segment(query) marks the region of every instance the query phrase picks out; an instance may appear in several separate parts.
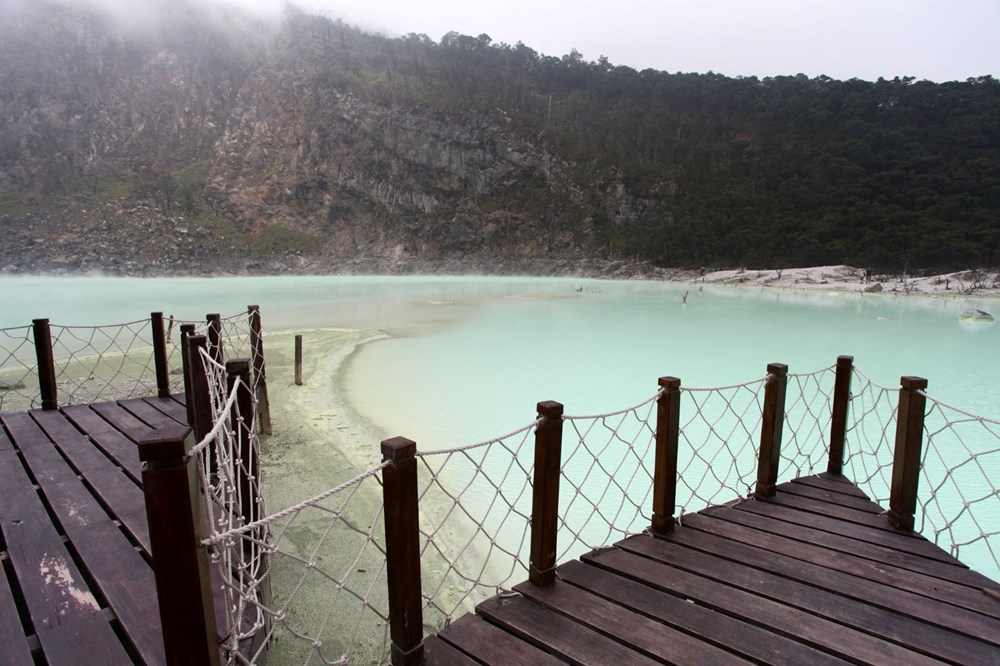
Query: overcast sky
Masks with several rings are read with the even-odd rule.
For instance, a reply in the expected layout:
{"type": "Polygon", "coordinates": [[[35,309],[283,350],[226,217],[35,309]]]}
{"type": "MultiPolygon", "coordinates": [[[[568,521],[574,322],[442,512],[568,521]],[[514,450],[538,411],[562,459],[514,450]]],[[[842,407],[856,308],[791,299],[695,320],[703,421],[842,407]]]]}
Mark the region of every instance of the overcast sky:
{"type": "MultiPolygon", "coordinates": [[[[910,76],[939,82],[1000,73],[1000,0],[290,0],[295,4],[371,31],[397,36],[412,32],[423,33],[437,41],[449,31],[476,36],[485,32],[496,42],[522,42],[543,54],[561,56],[576,48],[590,62],[605,54],[614,64],[669,71],[765,76],[802,73],[812,77],[824,74],[838,79],[910,76]]],[[[278,15],[286,0],[201,0],[219,3],[230,2],[278,15]]],[[[90,0],[115,2],[134,7],[143,0],[90,0]]]]}

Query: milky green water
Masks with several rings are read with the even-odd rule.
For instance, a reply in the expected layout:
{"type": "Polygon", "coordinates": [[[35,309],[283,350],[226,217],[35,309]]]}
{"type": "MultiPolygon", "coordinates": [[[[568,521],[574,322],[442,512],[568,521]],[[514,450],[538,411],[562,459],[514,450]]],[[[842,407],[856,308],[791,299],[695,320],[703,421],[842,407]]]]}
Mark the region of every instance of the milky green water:
{"type": "Polygon", "coordinates": [[[790,372],[806,372],[833,364],[838,354],[854,354],[856,365],[879,383],[896,387],[902,374],[928,377],[930,394],[984,415],[1000,415],[1000,325],[962,324],[958,315],[971,307],[1000,311],[1000,300],[904,297],[655,283],[560,279],[450,277],[306,277],[296,276],[156,279],[33,277],[0,277],[0,328],[30,324],[32,318],[47,317],[55,324],[92,325],[141,319],[156,309],[181,318],[197,318],[211,312],[234,314],[249,304],[261,305],[265,330],[334,326],[381,329],[393,337],[364,346],[352,359],[341,385],[355,408],[384,432],[406,435],[433,449],[488,437],[531,420],[538,400],[563,401],[569,414],[604,412],[638,402],[655,392],[658,376],[676,375],[689,387],[728,384],[763,376],[768,362],[787,362],[790,372]]]}
{"type": "Polygon", "coordinates": [[[567,414],[593,414],[634,404],[655,393],[657,377],[674,374],[688,387],[726,385],[764,376],[768,362],[786,362],[790,372],[808,372],[833,364],[838,354],[854,354],[856,365],[880,384],[898,387],[901,374],[928,377],[931,395],[982,414],[1000,415],[1000,325],[962,324],[958,316],[971,306],[987,309],[993,304],[956,299],[901,298],[734,288],[648,283],[547,281],[512,285],[510,294],[476,301],[437,306],[450,323],[428,335],[385,339],[359,351],[344,381],[354,405],[372,421],[433,448],[489,437],[531,420],[537,401],[552,399],[565,403],[567,414]]]}
{"type": "Polygon", "coordinates": [[[927,376],[932,395],[984,414],[1000,414],[1000,325],[962,324],[957,317],[969,307],[1000,310],[1000,300],[903,297],[674,284],[563,279],[432,277],[250,277],[165,279],[0,277],[0,328],[30,324],[32,318],[47,317],[57,324],[90,325],[142,319],[155,309],[183,318],[198,318],[210,312],[235,313],[251,303],[261,305],[266,330],[327,326],[378,328],[394,337],[365,347],[353,361],[345,384],[357,407],[375,421],[442,437],[490,433],[492,419],[482,413],[504,414],[516,424],[532,418],[537,400],[554,399],[566,403],[567,413],[593,413],[633,403],[655,391],[657,376],[678,375],[687,387],[726,384],[762,376],[768,361],[788,363],[790,372],[805,372],[832,364],[838,354],[854,354],[856,365],[879,382],[894,387],[902,374],[927,376]]]}
{"type": "Polygon", "coordinates": [[[790,373],[804,373],[833,365],[838,354],[853,354],[856,366],[881,385],[898,388],[900,375],[926,376],[930,395],[987,417],[1000,417],[1000,325],[960,323],[961,312],[977,307],[1000,315],[1000,300],[904,297],[641,282],[614,282],[572,279],[420,277],[267,277],[156,279],[0,277],[0,328],[29,324],[32,318],[47,317],[55,324],[90,325],[142,319],[156,309],[188,320],[212,312],[233,314],[254,303],[261,306],[265,330],[341,327],[380,329],[390,337],[362,346],[336,381],[339,391],[372,428],[377,438],[400,435],[416,440],[421,450],[445,448],[491,438],[534,420],[537,401],[554,400],[564,403],[567,414],[595,414],[633,405],[655,394],[659,376],[678,375],[686,388],[732,384],[763,377],[769,362],[788,363],[790,373]]]}

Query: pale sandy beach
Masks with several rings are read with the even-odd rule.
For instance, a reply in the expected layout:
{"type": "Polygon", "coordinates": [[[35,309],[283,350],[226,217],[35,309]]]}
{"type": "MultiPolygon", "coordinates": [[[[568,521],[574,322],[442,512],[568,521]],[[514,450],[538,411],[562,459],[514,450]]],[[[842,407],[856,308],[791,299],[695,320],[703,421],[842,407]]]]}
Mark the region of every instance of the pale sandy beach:
{"type": "MultiPolygon", "coordinates": [[[[383,332],[370,329],[303,329],[303,385],[294,385],[294,331],[270,332],[264,336],[274,435],[262,439],[262,460],[267,511],[271,514],[316,496],[376,466],[381,460],[380,441],[388,436],[353,413],[339,389],[338,373],[358,346],[387,337],[383,332]]],[[[386,585],[380,552],[369,545],[363,552],[365,537],[331,520],[330,511],[341,511],[362,530],[369,529],[381,544],[381,486],[369,478],[350,499],[346,507],[340,506],[349,493],[342,493],[322,503],[326,511],[305,511],[283,532],[284,520],[272,525],[272,542],[277,534],[281,551],[293,557],[279,556],[272,561],[272,588],[277,606],[294,590],[296,597],[288,612],[290,623],[308,634],[319,621],[325,621],[323,658],[336,659],[345,648],[344,638],[356,631],[361,649],[351,653],[367,662],[379,660],[384,626],[351,595],[341,595],[341,601],[331,606],[331,580],[303,574],[303,561],[312,561],[329,576],[347,581],[347,586],[366,595],[374,606],[386,612],[386,585]]],[[[281,664],[303,663],[311,648],[309,643],[279,631],[268,663],[281,664]]],[[[448,582],[445,564],[430,553],[422,559],[424,582],[445,580],[441,595],[469,611],[473,603],[458,604],[465,591],[448,582]]],[[[421,501],[422,522],[446,510],[447,503],[432,490],[421,501]]],[[[423,617],[428,632],[441,629],[442,616],[430,611],[423,617]]],[[[461,528],[462,516],[455,516],[450,530],[461,528]]],[[[443,532],[436,537],[447,542],[450,536],[443,532]]]]}
{"type": "Polygon", "coordinates": [[[840,265],[805,268],[792,268],[776,270],[758,270],[746,269],[704,272],[688,272],[680,276],[682,280],[700,284],[738,285],[856,293],[953,297],[974,296],[1000,296],[1000,272],[973,269],[934,276],[916,277],[899,274],[883,274],[875,272],[868,282],[865,278],[865,269],[840,265]]]}

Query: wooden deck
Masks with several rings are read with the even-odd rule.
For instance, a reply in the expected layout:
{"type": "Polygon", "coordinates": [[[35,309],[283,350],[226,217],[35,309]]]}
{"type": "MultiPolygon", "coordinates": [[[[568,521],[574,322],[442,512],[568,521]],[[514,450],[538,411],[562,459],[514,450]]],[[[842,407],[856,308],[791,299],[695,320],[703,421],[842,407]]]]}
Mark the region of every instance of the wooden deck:
{"type": "Polygon", "coordinates": [[[150,553],[149,538],[136,442],[156,428],[188,423],[184,405],[175,398],[142,398],[102,404],[66,406],[58,410],[0,413],[0,518],[0,545],[4,574],[0,579],[0,664],[162,664],[165,660],[150,553]]]}
{"type": "MultiPolygon", "coordinates": [[[[779,484],[775,498],[743,501],[689,515],[666,536],[635,536],[557,567],[554,582],[541,588],[524,582],[512,594],[493,598],[423,643],[430,664],[530,664],[759,663],[820,665],[834,663],[913,664],[1000,664],[1000,584],[970,570],[924,538],[892,528],[880,508],[843,477],[825,474],[779,484]]],[[[165,662],[136,444],[154,430],[187,422],[184,405],[176,398],[147,398],[0,415],[0,651],[0,664],[161,664],[165,662]]]]}
{"type": "Polygon", "coordinates": [[[525,582],[515,588],[517,595],[492,598],[424,643],[428,664],[542,664],[567,662],[580,664],[731,663],[806,664],[860,663],[906,665],[938,663],[1000,664],[1000,584],[974,572],[923,538],[890,527],[880,508],[843,477],[824,474],[781,484],[774,498],[711,508],[689,516],[666,537],[636,536],[557,567],[555,583],[541,588],[525,582]]]}

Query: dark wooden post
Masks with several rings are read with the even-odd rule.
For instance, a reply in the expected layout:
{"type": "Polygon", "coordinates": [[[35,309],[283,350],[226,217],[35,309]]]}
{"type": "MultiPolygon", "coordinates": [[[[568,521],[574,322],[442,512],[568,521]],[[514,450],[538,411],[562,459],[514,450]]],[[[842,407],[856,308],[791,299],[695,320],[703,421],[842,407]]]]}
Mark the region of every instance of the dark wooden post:
{"type": "Polygon", "coordinates": [[[652,531],[662,534],[670,532],[675,524],[674,512],[676,503],[677,462],[678,456],[680,393],[681,380],[675,377],[661,377],[658,381],[662,391],[657,400],[656,445],[654,469],[652,531]]]}
{"type": "Polygon", "coordinates": [[[179,426],[175,429],[159,429],[154,436],[138,443],[140,458],[143,462],[142,477],[162,632],[167,663],[173,665],[218,665],[220,658],[219,642],[206,552],[201,544],[204,520],[202,513],[201,498],[194,460],[184,458],[193,445],[190,428],[179,426]]]}
{"type": "Polygon", "coordinates": [[[774,497],[779,468],[787,378],[787,364],[773,363],[767,366],[767,376],[764,398],[757,481],[755,495],[761,498],[774,497]]]}
{"type": "Polygon", "coordinates": [[[272,432],[272,426],[267,388],[265,359],[263,346],[261,317],[258,305],[248,305],[248,313],[250,321],[250,330],[251,352],[253,361],[254,383],[257,401],[258,414],[261,431],[269,436],[272,432]]]}
{"type": "Polygon", "coordinates": [[[206,314],[208,341],[210,346],[209,350],[213,359],[221,365],[224,363],[224,355],[222,345],[222,332],[221,317],[218,313],[206,314]]]}
{"type": "Polygon", "coordinates": [[[181,331],[180,343],[182,366],[182,374],[184,381],[185,400],[188,422],[193,427],[195,422],[194,407],[194,400],[192,390],[192,383],[190,377],[190,371],[191,363],[189,350],[188,337],[194,335],[195,327],[193,324],[182,324],[180,329],[181,331]]]}
{"type": "Polygon", "coordinates": [[[296,385],[298,386],[302,385],[302,365],[303,359],[302,338],[302,334],[296,334],[294,341],[294,380],[296,385]]]}
{"type": "Polygon", "coordinates": [[[833,397],[830,438],[828,473],[838,475],[842,474],[848,416],[848,411],[853,370],[853,356],[842,355],[837,358],[835,384],[833,397]]]}
{"type": "Polygon", "coordinates": [[[206,350],[208,341],[205,335],[190,335],[185,337],[185,344],[188,350],[189,360],[189,373],[185,378],[186,384],[189,388],[191,402],[193,419],[192,425],[196,438],[200,441],[210,432],[213,426],[210,391],[203,361],[199,350],[206,350]]]}
{"type": "Polygon", "coordinates": [[[541,420],[535,431],[534,471],[529,578],[532,583],[541,587],[553,582],[556,562],[561,454],[563,404],[552,401],[537,403],[538,414],[541,420]]]}
{"type": "Polygon", "coordinates": [[[169,372],[167,360],[166,337],[162,312],[152,312],[151,317],[151,331],[155,371],[158,397],[170,397],[169,372]]]}
{"type": "Polygon", "coordinates": [[[391,645],[391,662],[396,665],[420,664],[423,660],[423,631],[420,559],[416,443],[405,438],[398,437],[380,442],[384,461],[390,463],[382,470],[385,522],[387,582],[389,597],[389,614],[391,645]]]}
{"type": "Polygon", "coordinates": [[[923,392],[929,384],[925,378],[905,376],[901,378],[893,467],[888,518],[895,527],[904,530],[912,530],[914,525],[917,502],[926,401],[926,397],[923,392]]]}
{"type": "Polygon", "coordinates": [[[43,410],[57,410],[57,388],[50,326],[48,318],[33,319],[33,333],[36,355],[41,405],[43,410]]]}
{"type": "Polygon", "coordinates": [[[235,450],[232,455],[239,455],[238,468],[235,472],[238,478],[241,502],[241,511],[245,525],[254,522],[260,518],[256,481],[259,476],[259,460],[252,447],[252,439],[250,435],[254,426],[253,419],[252,388],[250,384],[250,359],[234,359],[226,362],[227,380],[227,394],[231,394],[238,380],[242,382],[230,414],[231,423],[235,434],[235,450]]]}

